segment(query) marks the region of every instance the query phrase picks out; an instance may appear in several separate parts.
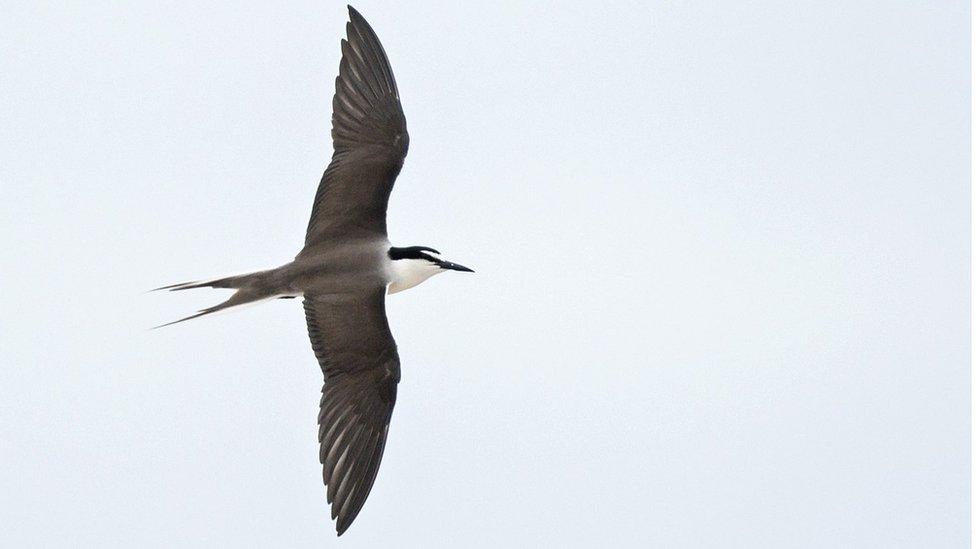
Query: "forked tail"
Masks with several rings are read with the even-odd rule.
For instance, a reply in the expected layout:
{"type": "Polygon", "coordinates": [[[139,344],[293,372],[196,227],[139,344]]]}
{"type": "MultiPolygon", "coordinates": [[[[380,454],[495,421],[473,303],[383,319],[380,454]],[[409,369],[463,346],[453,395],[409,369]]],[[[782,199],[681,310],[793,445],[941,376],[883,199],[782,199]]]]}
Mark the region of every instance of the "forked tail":
{"type": "Polygon", "coordinates": [[[180,283],[156,288],[152,291],[164,290],[175,291],[199,288],[228,288],[237,290],[229,299],[214,306],[203,309],[194,314],[178,320],[155,326],[154,329],[182,322],[232,307],[274,297],[277,293],[271,284],[271,270],[210,280],[180,283]]]}

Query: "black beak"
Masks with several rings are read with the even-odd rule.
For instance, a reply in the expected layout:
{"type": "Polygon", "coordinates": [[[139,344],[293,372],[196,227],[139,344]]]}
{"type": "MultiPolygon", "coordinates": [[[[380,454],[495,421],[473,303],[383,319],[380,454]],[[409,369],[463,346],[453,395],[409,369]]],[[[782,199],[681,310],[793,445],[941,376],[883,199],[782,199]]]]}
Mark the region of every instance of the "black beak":
{"type": "Polygon", "coordinates": [[[439,266],[444,269],[459,271],[464,272],[475,272],[470,268],[450,262],[443,261],[445,262],[441,262],[439,266]]]}

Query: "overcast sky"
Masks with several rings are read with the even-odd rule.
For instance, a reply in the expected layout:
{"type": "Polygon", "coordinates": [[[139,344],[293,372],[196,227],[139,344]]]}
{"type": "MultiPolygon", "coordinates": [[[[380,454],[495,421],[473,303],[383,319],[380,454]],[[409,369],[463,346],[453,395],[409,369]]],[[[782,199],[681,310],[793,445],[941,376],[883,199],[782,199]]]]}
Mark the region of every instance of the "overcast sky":
{"type": "Polygon", "coordinates": [[[370,498],[349,533],[336,541],[321,481],[316,435],[321,373],[311,351],[299,301],[282,301],[150,332],[149,328],[225,299],[220,291],[144,294],[159,285],[280,265],[299,251],[317,182],[331,153],[329,112],[347,12],[340,2],[5,2],[0,27],[0,527],[0,545],[119,547],[969,547],[969,221],[969,9],[966,2],[817,1],[693,2],[359,2],[357,7],[376,29],[392,61],[410,130],[412,147],[390,202],[389,225],[394,244],[432,246],[478,274],[444,274],[387,302],[404,369],[383,464],[370,498]]]}

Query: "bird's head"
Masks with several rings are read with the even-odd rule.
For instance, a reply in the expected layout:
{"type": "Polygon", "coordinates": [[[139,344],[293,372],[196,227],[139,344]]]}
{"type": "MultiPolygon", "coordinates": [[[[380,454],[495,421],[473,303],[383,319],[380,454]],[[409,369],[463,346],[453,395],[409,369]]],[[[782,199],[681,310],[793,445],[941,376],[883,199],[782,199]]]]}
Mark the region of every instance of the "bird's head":
{"type": "Polygon", "coordinates": [[[413,246],[409,247],[391,247],[388,252],[392,267],[392,273],[388,293],[391,294],[414,287],[431,277],[442,272],[449,271],[474,272],[473,270],[464,266],[442,259],[439,252],[433,248],[422,246],[413,246]]]}

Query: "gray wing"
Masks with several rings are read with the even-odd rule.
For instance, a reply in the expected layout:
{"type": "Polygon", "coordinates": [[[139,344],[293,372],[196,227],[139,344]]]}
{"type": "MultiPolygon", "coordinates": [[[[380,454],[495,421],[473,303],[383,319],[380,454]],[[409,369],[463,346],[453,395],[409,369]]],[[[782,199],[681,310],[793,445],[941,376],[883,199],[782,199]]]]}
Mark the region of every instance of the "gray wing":
{"type": "Polygon", "coordinates": [[[409,139],[394,77],[384,50],[373,30],[357,11],[349,6],[350,20],[346,25],[347,39],[341,41],[342,57],[333,100],[332,131],[334,154],[317,190],[307,231],[303,253],[338,236],[347,239],[362,237],[386,236],[386,209],[390,193],[407,152],[409,139]]]}
{"type": "Polygon", "coordinates": [[[359,295],[305,295],[304,305],[311,345],[324,373],[324,381],[319,416],[320,461],[323,465],[323,479],[327,487],[327,497],[338,534],[342,535],[359,513],[375,480],[384,449],[400,374],[398,353],[385,314],[385,288],[379,288],[359,295]]]}

